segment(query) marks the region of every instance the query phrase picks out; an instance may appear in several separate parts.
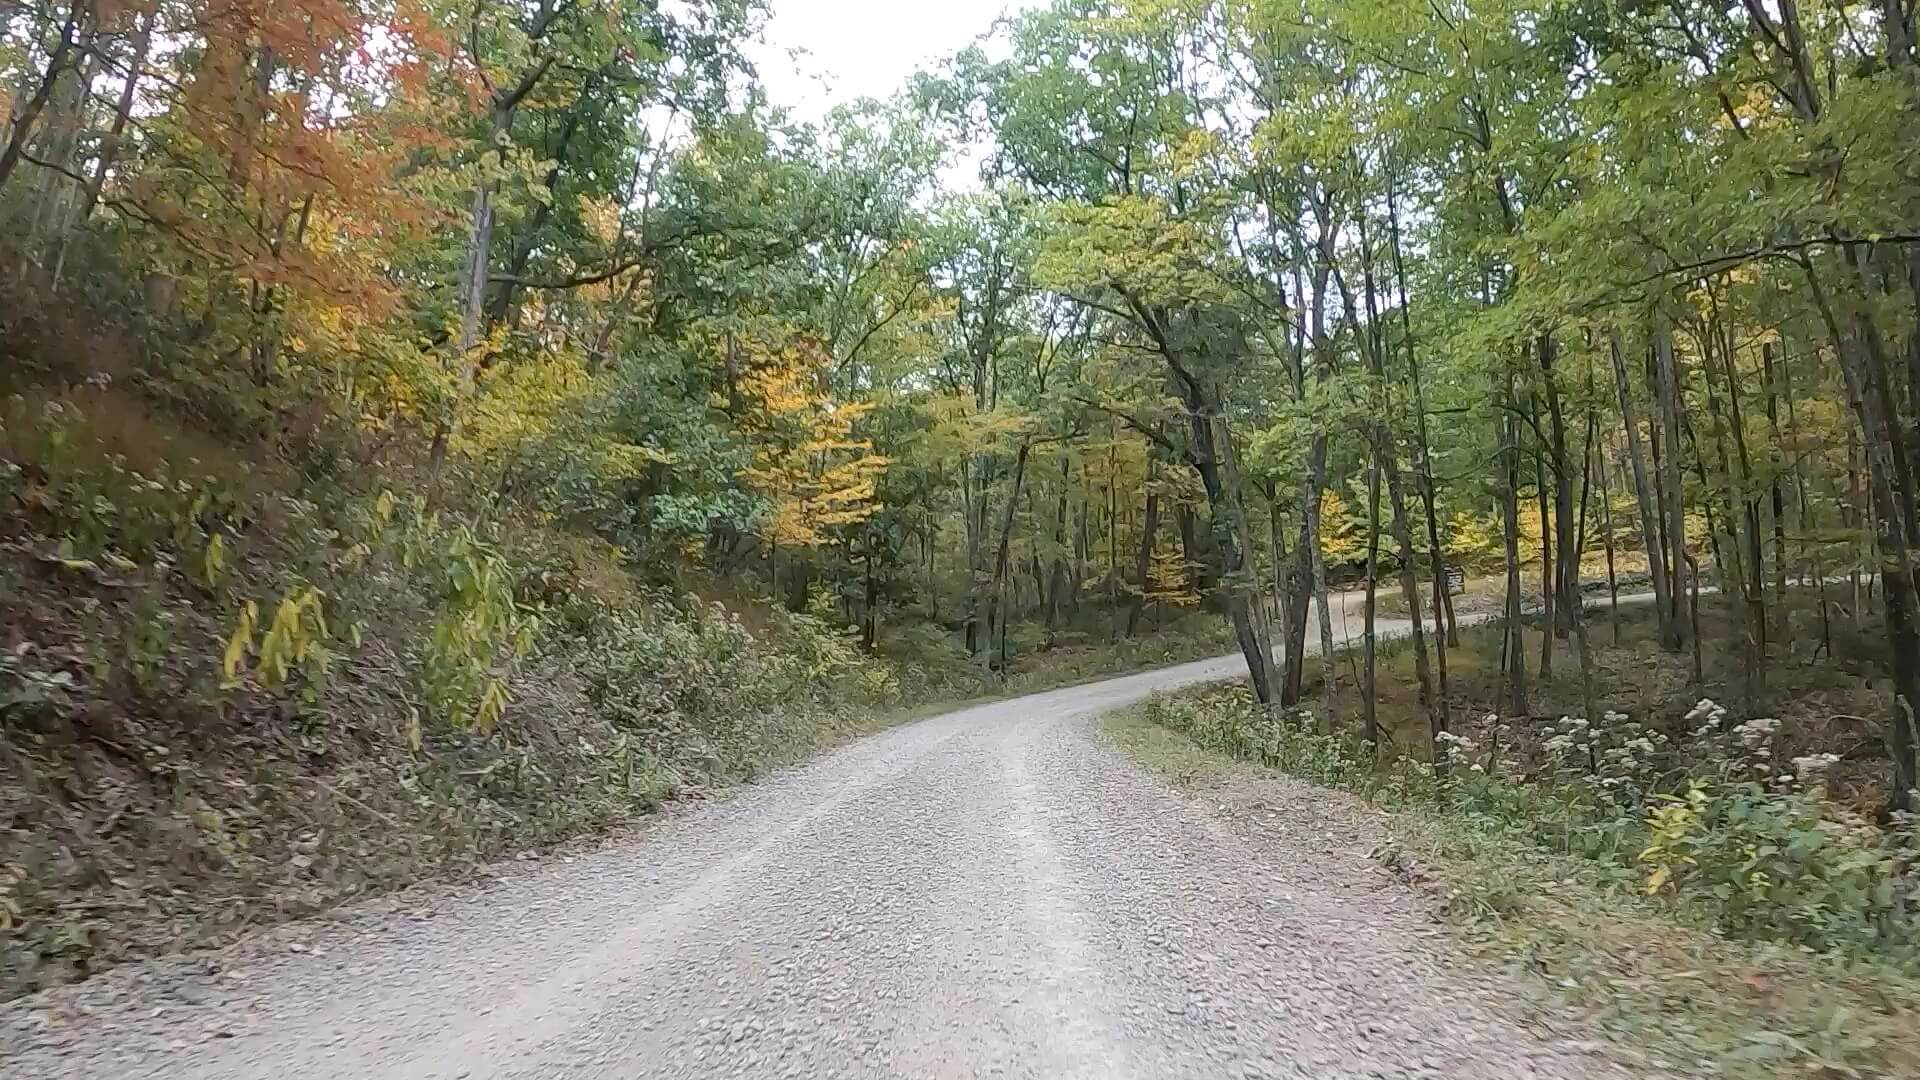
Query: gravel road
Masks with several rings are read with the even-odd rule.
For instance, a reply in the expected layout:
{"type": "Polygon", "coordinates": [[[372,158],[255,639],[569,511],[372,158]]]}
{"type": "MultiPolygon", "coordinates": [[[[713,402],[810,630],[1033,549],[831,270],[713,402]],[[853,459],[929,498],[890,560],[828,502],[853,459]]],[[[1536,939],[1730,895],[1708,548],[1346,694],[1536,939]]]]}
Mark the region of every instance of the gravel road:
{"type": "Polygon", "coordinates": [[[1451,960],[1423,898],[1370,865],[1363,807],[1341,817],[1311,788],[1261,804],[1257,818],[1172,793],[1098,738],[1097,714],[1163,689],[1242,674],[1239,660],[1224,658],[966,709],[882,733],[586,854],[506,864],[491,881],[423,890],[263,933],[222,953],[127,966],[92,981],[0,1007],[0,1077],[258,1078],[907,1077],[1159,1078],[1208,1077],[1626,1077],[1575,1037],[1522,1026],[1502,1003],[1520,990],[1451,960]]]}

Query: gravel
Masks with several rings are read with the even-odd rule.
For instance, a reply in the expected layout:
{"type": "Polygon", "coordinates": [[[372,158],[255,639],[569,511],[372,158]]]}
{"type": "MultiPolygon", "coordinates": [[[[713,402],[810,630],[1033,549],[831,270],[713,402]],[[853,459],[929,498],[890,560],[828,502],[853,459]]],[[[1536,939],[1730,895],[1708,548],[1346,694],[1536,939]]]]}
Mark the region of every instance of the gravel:
{"type": "Polygon", "coordinates": [[[223,952],[143,963],[0,1008],[0,1076],[221,1078],[962,1077],[1584,1078],[1629,1076],[1571,1029],[1555,1034],[1524,1025],[1503,1004],[1521,991],[1451,958],[1425,898],[1372,864],[1366,808],[1302,785],[1274,784],[1198,801],[1170,792],[1097,737],[1097,714],[1159,689],[1234,676],[1239,661],[1225,658],[977,707],[891,730],[588,853],[503,864],[489,882],[419,890],[262,933],[223,952]]]}

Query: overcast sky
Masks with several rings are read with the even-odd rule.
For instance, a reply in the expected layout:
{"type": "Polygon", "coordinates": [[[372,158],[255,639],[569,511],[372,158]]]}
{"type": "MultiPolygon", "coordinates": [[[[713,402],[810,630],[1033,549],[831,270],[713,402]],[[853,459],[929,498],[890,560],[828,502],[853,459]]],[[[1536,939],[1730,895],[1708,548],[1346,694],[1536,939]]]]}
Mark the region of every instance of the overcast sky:
{"type": "Polygon", "coordinates": [[[1006,11],[1033,5],[1023,0],[773,0],[764,42],[749,49],[773,102],[794,108],[802,117],[817,118],[832,106],[864,96],[884,97],[899,89],[914,71],[967,46],[1006,11]],[[787,52],[802,49],[805,54],[790,60],[787,52]]]}

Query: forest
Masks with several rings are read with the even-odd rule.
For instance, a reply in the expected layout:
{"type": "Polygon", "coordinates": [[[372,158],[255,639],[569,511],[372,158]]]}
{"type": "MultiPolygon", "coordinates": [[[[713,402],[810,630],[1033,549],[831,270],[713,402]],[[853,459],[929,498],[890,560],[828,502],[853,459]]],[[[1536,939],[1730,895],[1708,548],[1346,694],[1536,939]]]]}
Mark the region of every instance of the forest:
{"type": "MultiPolygon", "coordinates": [[[[169,942],[592,828],[636,806],[754,772],[886,710],[1237,648],[1249,672],[1230,709],[1447,772],[1499,771],[1501,731],[1532,726],[1530,753],[1579,748],[1596,783],[1608,749],[1657,741],[1660,764],[1613,807],[1648,831],[1687,791],[1710,726],[1781,747],[1712,781],[1780,792],[1788,756],[1836,779],[1824,819],[1872,822],[1861,936],[1768,929],[1822,946],[1909,934],[1912,876],[1899,828],[1920,777],[1920,94],[1913,3],[1659,0],[1061,0],[1014,13],[899,92],[805,120],[770,103],[744,50],[768,14],[757,1],[29,0],[0,10],[0,813],[0,986],[33,987],[169,942]],[[1671,716],[1617,713],[1639,672],[1673,671],[1671,716]],[[176,888],[127,927],[115,897],[162,878],[176,888]],[[397,816],[431,840],[350,839],[397,816]],[[1622,621],[1647,647],[1621,663],[1622,621]]],[[[1678,890],[1710,860],[1650,843],[1651,892],[1678,890]]]]}

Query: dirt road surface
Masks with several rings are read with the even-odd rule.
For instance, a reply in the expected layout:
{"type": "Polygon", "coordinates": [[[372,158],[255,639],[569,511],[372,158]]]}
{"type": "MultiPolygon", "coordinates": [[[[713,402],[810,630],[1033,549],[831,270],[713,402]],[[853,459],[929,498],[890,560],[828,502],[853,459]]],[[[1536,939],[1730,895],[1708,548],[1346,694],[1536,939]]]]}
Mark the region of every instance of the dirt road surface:
{"type": "Polygon", "coordinates": [[[664,1077],[1017,1078],[1557,1078],[1626,1076],[1572,1030],[1547,1033],[1514,1020],[1519,989],[1451,958],[1426,898],[1389,877],[1366,857],[1367,829],[1308,787],[1263,809],[1255,838],[1211,805],[1172,793],[1099,738],[1098,714],[1161,690],[1244,674],[1238,659],[1223,658],[960,710],[877,735],[588,853],[506,864],[491,881],[416,891],[266,932],[223,952],[127,966],[86,983],[0,1007],[0,1077],[195,1080],[664,1077]]]}

